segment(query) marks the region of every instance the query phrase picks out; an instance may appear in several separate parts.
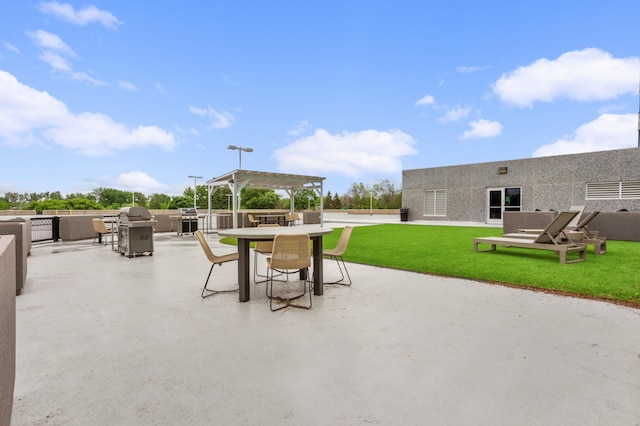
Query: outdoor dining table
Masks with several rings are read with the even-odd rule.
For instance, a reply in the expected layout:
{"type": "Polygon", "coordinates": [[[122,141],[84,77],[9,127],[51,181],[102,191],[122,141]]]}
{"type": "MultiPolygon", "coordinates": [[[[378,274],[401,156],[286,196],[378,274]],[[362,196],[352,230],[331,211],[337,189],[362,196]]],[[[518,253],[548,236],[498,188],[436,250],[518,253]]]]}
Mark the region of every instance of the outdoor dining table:
{"type": "Polygon", "coordinates": [[[238,266],[239,301],[244,303],[250,299],[250,257],[249,252],[250,242],[255,241],[266,241],[273,240],[277,234],[308,234],[313,244],[313,269],[314,295],[323,295],[323,257],[322,240],[323,236],[333,232],[332,228],[315,225],[304,225],[293,228],[289,227],[256,227],[218,230],[218,235],[224,237],[230,237],[237,238],[238,242],[238,251],[239,255],[238,266]]]}

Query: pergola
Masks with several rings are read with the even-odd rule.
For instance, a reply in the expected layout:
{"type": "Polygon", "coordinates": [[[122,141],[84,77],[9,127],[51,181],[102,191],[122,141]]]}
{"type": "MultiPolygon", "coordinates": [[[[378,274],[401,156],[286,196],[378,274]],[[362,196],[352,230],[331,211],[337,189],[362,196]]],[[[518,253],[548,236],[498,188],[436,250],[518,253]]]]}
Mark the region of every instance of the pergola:
{"type": "MultiPolygon", "coordinates": [[[[323,183],[324,177],[310,176],[267,172],[243,170],[235,170],[207,181],[208,201],[208,209],[209,217],[211,217],[211,194],[214,188],[227,185],[231,190],[232,194],[233,228],[238,228],[238,218],[237,213],[239,209],[239,199],[240,191],[244,188],[255,188],[279,190],[285,191],[289,196],[291,201],[290,205],[290,209],[293,214],[294,210],[294,196],[297,191],[306,189],[313,190],[317,192],[321,200],[323,199],[323,183]]],[[[321,201],[320,208],[321,226],[323,222],[322,216],[323,210],[321,201]]]]}

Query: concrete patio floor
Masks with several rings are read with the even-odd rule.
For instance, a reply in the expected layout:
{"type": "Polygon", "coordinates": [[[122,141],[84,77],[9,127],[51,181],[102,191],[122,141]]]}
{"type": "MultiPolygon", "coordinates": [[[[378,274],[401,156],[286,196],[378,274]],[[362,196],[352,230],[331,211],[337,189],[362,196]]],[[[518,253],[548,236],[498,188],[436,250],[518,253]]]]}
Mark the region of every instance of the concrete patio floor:
{"type": "MultiPolygon", "coordinates": [[[[103,246],[92,246],[90,242],[34,244],[28,265],[28,279],[22,294],[17,297],[17,366],[12,425],[342,425],[365,424],[396,425],[452,424],[531,425],[640,425],[640,310],[602,302],[563,297],[476,282],[349,264],[353,287],[326,286],[324,296],[315,296],[311,311],[289,308],[272,314],[262,284],[252,285],[252,301],[239,304],[237,293],[220,294],[202,301],[199,294],[210,266],[193,235],[156,234],[154,255],[128,259],[103,246]]],[[[214,268],[213,285],[229,288],[237,282],[235,263],[214,268]]],[[[217,254],[234,250],[219,243],[217,234],[208,234],[208,240],[217,254]]],[[[325,280],[329,280],[338,274],[334,262],[325,261],[325,280]]]]}

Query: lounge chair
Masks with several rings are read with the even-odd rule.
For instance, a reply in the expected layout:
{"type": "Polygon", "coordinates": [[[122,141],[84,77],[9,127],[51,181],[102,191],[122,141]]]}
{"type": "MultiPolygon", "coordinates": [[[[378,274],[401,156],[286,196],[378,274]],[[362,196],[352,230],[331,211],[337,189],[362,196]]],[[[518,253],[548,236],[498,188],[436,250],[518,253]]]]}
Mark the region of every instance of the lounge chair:
{"type": "MultiPolygon", "coordinates": [[[[587,215],[584,219],[577,223],[575,227],[567,226],[565,233],[568,239],[575,243],[579,243],[592,244],[594,247],[594,254],[599,255],[606,253],[606,238],[597,236],[597,232],[590,231],[587,226],[600,212],[598,211],[593,211],[587,215]]],[[[520,230],[520,232],[504,234],[503,237],[512,238],[522,238],[533,239],[539,234],[532,233],[531,230],[520,230]]],[[[544,230],[538,230],[541,232],[544,230]]]]}
{"type": "Polygon", "coordinates": [[[598,236],[596,232],[589,230],[587,225],[601,212],[597,211],[593,211],[578,223],[572,231],[577,233],[580,232],[584,235],[584,238],[578,242],[583,242],[589,244],[593,244],[594,248],[594,253],[597,255],[603,254],[607,252],[606,243],[606,238],[598,236]]]}
{"type": "Polygon", "coordinates": [[[487,251],[496,251],[496,246],[528,248],[546,250],[551,250],[557,253],[561,264],[580,262],[586,260],[586,244],[579,243],[575,243],[569,239],[565,233],[565,228],[579,212],[561,212],[546,226],[542,232],[531,239],[527,238],[505,237],[483,237],[474,239],[474,252],[487,251]],[[575,252],[580,256],[576,259],[568,260],[566,254],[575,252]],[[490,244],[492,249],[482,250],[478,249],[479,244],[490,244]]]}

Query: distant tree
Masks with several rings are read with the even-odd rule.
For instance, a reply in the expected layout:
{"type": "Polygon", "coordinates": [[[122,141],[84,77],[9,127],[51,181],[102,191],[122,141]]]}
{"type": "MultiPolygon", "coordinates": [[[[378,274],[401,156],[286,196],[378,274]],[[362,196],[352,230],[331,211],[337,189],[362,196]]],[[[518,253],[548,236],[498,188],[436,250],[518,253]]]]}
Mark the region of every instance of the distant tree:
{"type": "Polygon", "coordinates": [[[48,199],[50,200],[37,201],[33,201],[29,203],[25,206],[25,209],[30,210],[34,210],[38,213],[42,213],[43,210],[69,210],[69,203],[65,200],[60,200],[56,199],[54,200],[48,199]]]}
{"type": "Polygon", "coordinates": [[[211,196],[211,203],[212,209],[230,209],[231,201],[231,194],[232,196],[231,189],[227,186],[223,186],[221,187],[216,187],[211,196]]]}
{"type": "Polygon", "coordinates": [[[11,209],[11,204],[4,198],[0,198],[0,210],[7,210],[11,209]]]}
{"type": "Polygon", "coordinates": [[[165,194],[154,193],[150,197],[148,204],[148,208],[153,209],[167,209],[171,200],[171,197],[165,194]]]}
{"type": "Polygon", "coordinates": [[[333,203],[333,199],[331,193],[331,191],[328,191],[326,196],[324,197],[323,204],[323,209],[333,209],[332,205],[333,203]]]}
{"type": "Polygon", "coordinates": [[[330,208],[335,209],[341,209],[342,207],[340,198],[336,192],[334,195],[333,201],[331,203],[332,207],[330,208]]]}
{"type": "Polygon", "coordinates": [[[278,196],[275,192],[271,191],[266,191],[261,194],[255,196],[245,201],[245,208],[250,209],[273,209],[277,208],[278,204],[278,196]]]}
{"type": "Polygon", "coordinates": [[[172,197],[168,205],[169,209],[188,208],[193,207],[193,195],[190,197],[182,195],[183,196],[178,196],[172,197]]]}
{"type": "Polygon", "coordinates": [[[116,189],[106,188],[98,188],[93,190],[92,194],[95,196],[98,203],[103,206],[110,209],[118,209],[124,205],[131,205],[132,201],[132,193],[116,189]]]}
{"type": "MultiPolygon", "coordinates": [[[[66,202],[68,209],[85,210],[100,210],[104,208],[101,205],[92,200],[85,198],[69,198],[63,201],[66,202]]],[[[47,200],[57,202],[63,200],[47,200]]]]}
{"type": "Polygon", "coordinates": [[[139,206],[146,207],[147,205],[147,197],[143,194],[138,192],[134,192],[134,205],[139,206]]]}
{"type": "Polygon", "coordinates": [[[362,209],[369,208],[370,200],[370,190],[362,183],[353,183],[351,187],[343,197],[341,201],[343,205],[350,209],[362,209]]]}
{"type": "Polygon", "coordinates": [[[88,199],[89,200],[96,201],[96,200],[95,196],[90,193],[89,194],[77,193],[72,193],[66,195],[65,199],[80,198],[88,199]]]}
{"type": "Polygon", "coordinates": [[[296,191],[294,198],[294,210],[304,210],[309,208],[314,209],[320,205],[320,200],[318,194],[314,190],[306,189],[296,191]]]}
{"type": "Polygon", "coordinates": [[[16,192],[7,192],[4,197],[10,204],[11,208],[20,209],[28,200],[27,194],[20,194],[16,192]]]}
{"type": "Polygon", "coordinates": [[[382,182],[373,186],[373,191],[377,196],[377,204],[378,208],[383,209],[396,209],[401,207],[402,201],[401,192],[395,188],[394,184],[387,180],[383,180],[382,182]]]}
{"type": "Polygon", "coordinates": [[[274,209],[278,207],[278,201],[279,197],[272,189],[250,188],[244,188],[241,192],[241,204],[242,208],[255,209],[274,209]]]}

